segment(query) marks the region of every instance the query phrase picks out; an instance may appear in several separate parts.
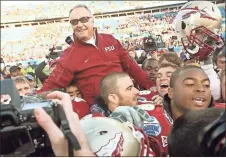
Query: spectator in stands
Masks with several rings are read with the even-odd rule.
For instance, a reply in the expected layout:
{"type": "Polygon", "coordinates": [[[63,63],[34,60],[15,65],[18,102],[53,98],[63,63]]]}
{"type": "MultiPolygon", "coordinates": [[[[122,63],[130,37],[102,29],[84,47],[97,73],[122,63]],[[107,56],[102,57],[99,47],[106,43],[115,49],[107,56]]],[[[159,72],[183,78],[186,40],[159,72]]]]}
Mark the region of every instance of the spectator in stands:
{"type": "Polygon", "coordinates": [[[21,68],[17,66],[11,66],[10,69],[9,68],[11,78],[14,78],[18,76],[22,76],[21,68]]]}
{"type": "Polygon", "coordinates": [[[27,77],[22,76],[18,76],[13,79],[15,83],[15,85],[20,95],[20,96],[24,96],[28,94],[32,93],[32,89],[29,82],[26,78],[27,77]]]}
{"type": "Polygon", "coordinates": [[[147,57],[147,54],[144,50],[141,54],[142,55],[138,58],[137,62],[138,64],[142,64],[147,57]]]}
{"type": "Polygon", "coordinates": [[[65,88],[65,92],[69,94],[71,97],[72,98],[77,97],[82,98],[82,96],[80,92],[80,91],[76,85],[75,81],[73,81],[65,88]]]}
{"type": "Polygon", "coordinates": [[[157,60],[152,58],[149,58],[145,60],[142,65],[142,69],[146,72],[147,72],[148,75],[150,79],[154,82],[156,82],[156,80],[158,69],[158,62],[157,60]]]}
{"type": "Polygon", "coordinates": [[[137,62],[138,58],[135,50],[133,49],[134,50],[130,50],[129,53],[130,58],[134,61],[137,62]]]}
{"type": "Polygon", "coordinates": [[[200,145],[198,141],[198,137],[200,132],[202,132],[205,127],[213,122],[218,119],[220,115],[220,114],[225,111],[223,109],[207,108],[208,109],[204,109],[196,111],[191,111],[186,113],[175,121],[171,131],[168,137],[169,156],[176,157],[205,157],[212,156],[211,154],[210,156],[210,151],[204,150],[200,145]]]}
{"type": "Polygon", "coordinates": [[[48,75],[43,72],[43,71],[47,64],[48,66],[49,64],[49,70],[50,74],[51,74],[56,65],[57,60],[55,59],[49,59],[49,58],[48,56],[45,60],[38,65],[37,66],[35,69],[35,74],[38,79],[39,79],[42,84],[43,84],[48,77],[48,75]]]}
{"type": "Polygon", "coordinates": [[[163,53],[159,59],[159,65],[161,65],[163,63],[171,63],[177,65],[179,67],[180,67],[182,63],[180,59],[176,53],[164,53],[164,55],[163,53]]]}
{"type": "Polygon", "coordinates": [[[150,88],[155,84],[148,77],[146,73],[135,63],[129,58],[128,52],[123,49],[119,41],[115,39],[112,35],[104,34],[98,34],[96,29],[94,27],[94,21],[93,16],[90,11],[86,6],[82,5],[78,5],[71,9],[69,17],[73,29],[74,35],[74,41],[72,45],[65,50],[56,65],[56,67],[53,72],[50,76],[45,82],[39,92],[50,90],[54,88],[62,87],[66,87],[73,78],[75,78],[77,85],[81,91],[83,98],[87,101],[89,105],[93,104],[95,96],[99,95],[99,86],[101,78],[111,72],[121,72],[125,70],[135,79],[140,86],[146,89],[150,88]]]}

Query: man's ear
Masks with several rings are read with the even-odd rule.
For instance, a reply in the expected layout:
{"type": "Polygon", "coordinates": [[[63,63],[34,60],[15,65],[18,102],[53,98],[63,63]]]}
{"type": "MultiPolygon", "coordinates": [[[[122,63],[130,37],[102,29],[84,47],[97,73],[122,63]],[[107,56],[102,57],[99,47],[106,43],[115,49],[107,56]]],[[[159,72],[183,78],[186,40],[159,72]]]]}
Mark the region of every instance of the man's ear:
{"type": "Polygon", "coordinates": [[[109,103],[118,104],[119,100],[118,96],[115,94],[110,94],[109,93],[108,98],[109,103]]]}
{"type": "Polygon", "coordinates": [[[173,88],[169,87],[171,88],[168,88],[168,95],[170,99],[173,99],[173,92],[174,94],[173,88]]]}

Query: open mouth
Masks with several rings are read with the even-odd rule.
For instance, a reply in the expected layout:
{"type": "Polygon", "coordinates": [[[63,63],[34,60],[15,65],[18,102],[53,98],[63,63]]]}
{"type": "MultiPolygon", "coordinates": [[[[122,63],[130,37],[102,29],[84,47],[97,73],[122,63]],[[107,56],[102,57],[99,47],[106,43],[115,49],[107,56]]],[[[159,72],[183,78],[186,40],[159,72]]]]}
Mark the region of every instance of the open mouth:
{"type": "Polygon", "coordinates": [[[205,100],[203,97],[195,97],[194,99],[193,97],[193,101],[197,104],[195,105],[202,106],[204,104],[205,100]]]}
{"type": "Polygon", "coordinates": [[[161,89],[165,89],[169,87],[170,86],[166,83],[161,83],[160,86],[161,89]]]}

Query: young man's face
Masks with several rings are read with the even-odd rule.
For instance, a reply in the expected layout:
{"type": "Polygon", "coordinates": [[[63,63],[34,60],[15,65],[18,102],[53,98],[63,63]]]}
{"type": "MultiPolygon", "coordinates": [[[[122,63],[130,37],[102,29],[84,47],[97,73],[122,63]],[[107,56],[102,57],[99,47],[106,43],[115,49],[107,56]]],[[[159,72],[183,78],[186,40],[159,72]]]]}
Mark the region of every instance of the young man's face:
{"type": "Polygon", "coordinates": [[[147,62],[146,60],[145,66],[144,64],[143,70],[147,73],[149,78],[153,81],[155,82],[156,80],[158,68],[158,62],[155,60],[148,60],[147,62]]]}
{"type": "Polygon", "coordinates": [[[185,72],[181,72],[180,76],[176,79],[175,83],[176,83],[173,88],[170,88],[169,93],[168,93],[173,103],[178,110],[183,113],[188,111],[191,110],[196,110],[203,109],[208,107],[211,101],[211,97],[210,82],[207,75],[206,75],[204,71],[199,69],[193,68],[189,69],[183,71],[185,72]],[[169,94],[171,90],[172,94],[169,94]]]}
{"type": "Polygon", "coordinates": [[[118,101],[118,105],[121,106],[136,106],[137,104],[137,99],[139,92],[134,86],[132,81],[130,77],[128,76],[120,78],[118,82],[116,87],[118,88],[118,93],[117,95],[119,99],[118,101]]]}
{"type": "Polygon", "coordinates": [[[20,96],[24,96],[28,94],[29,93],[31,93],[31,88],[29,84],[27,83],[15,83],[17,89],[20,95],[20,96]]]}
{"type": "Polygon", "coordinates": [[[78,24],[72,26],[75,36],[79,39],[83,41],[86,41],[92,38],[93,36],[93,28],[94,22],[92,16],[90,12],[84,8],[80,7],[81,8],[75,8],[70,14],[69,20],[73,22],[74,19],[77,19],[89,17],[86,22],[84,20],[83,22],[79,21],[78,24]]]}
{"type": "Polygon", "coordinates": [[[170,82],[170,78],[173,72],[176,71],[176,68],[169,66],[170,67],[161,68],[158,70],[157,75],[156,83],[157,89],[158,92],[161,97],[165,97],[163,96],[168,93],[169,84],[170,82]]]}
{"type": "Polygon", "coordinates": [[[67,93],[72,97],[77,97],[82,98],[81,94],[77,86],[73,85],[74,86],[70,86],[66,87],[66,93],[67,93]]]}

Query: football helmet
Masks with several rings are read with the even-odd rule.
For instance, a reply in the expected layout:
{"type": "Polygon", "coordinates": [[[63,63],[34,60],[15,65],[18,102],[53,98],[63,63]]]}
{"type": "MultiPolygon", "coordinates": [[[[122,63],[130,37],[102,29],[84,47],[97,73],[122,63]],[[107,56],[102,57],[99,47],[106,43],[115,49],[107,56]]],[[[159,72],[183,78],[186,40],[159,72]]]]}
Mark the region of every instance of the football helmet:
{"type": "Polygon", "coordinates": [[[216,5],[211,2],[207,1],[191,1],[182,6],[180,10],[176,16],[174,20],[174,29],[177,35],[181,40],[184,48],[189,55],[188,59],[198,59],[199,61],[203,61],[207,59],[212,53],[216,48],[221,48],[224,46],[224,42],[222,38],[215,33],[220,29],[222,21],[222,16],[220,11],[216,5]]]}
{"type": "Polygon", "coordinates": [[[90,147],[93,152],[97,156],[109,156],[113,157],[124,156],[156,156],[155,154],[150,147],[150,143],[147,135],[142,132],[142,130],[139,130],[130,123],[129,122],[123,123],[120,122],[110,118],[104,117],[92,117],[90,114],[90,117],[86,117],[81,120],[80,121],[82,127],[84,131],[90,147]]]}

